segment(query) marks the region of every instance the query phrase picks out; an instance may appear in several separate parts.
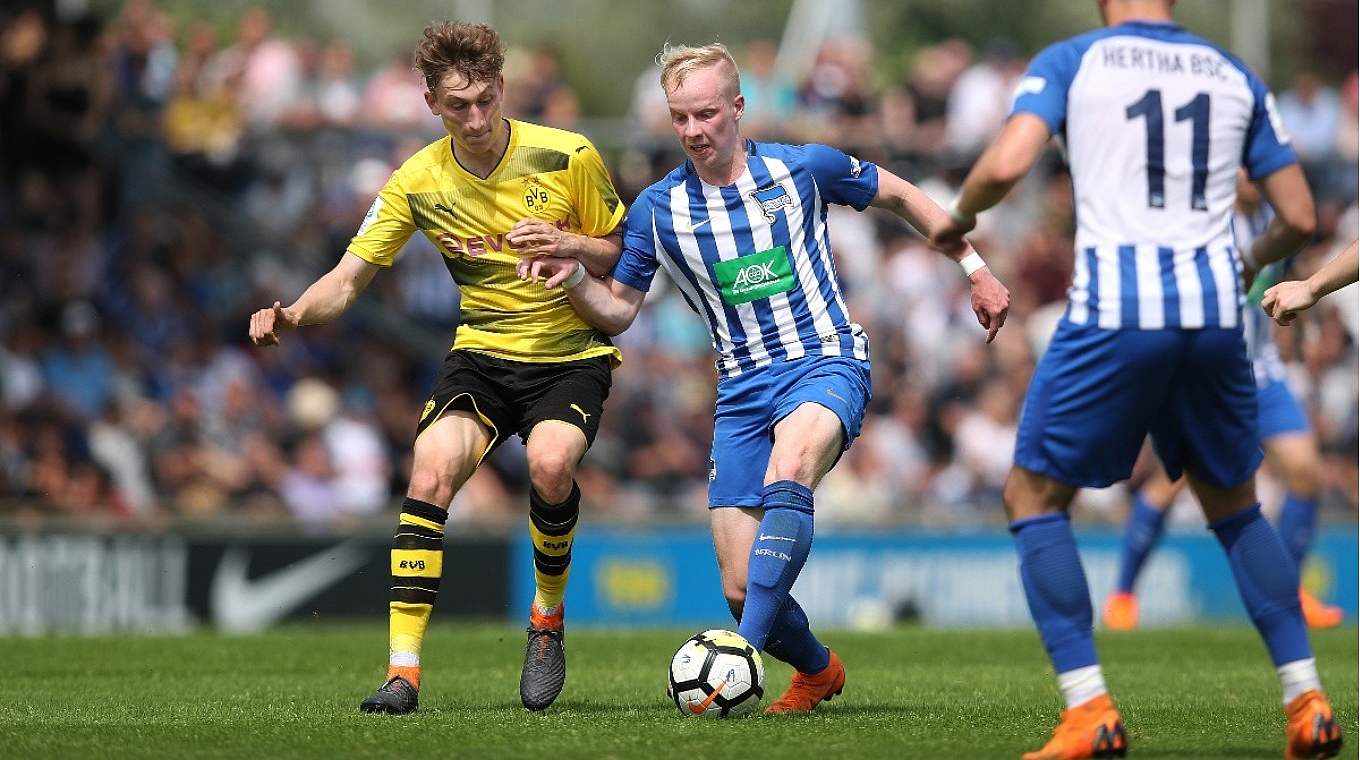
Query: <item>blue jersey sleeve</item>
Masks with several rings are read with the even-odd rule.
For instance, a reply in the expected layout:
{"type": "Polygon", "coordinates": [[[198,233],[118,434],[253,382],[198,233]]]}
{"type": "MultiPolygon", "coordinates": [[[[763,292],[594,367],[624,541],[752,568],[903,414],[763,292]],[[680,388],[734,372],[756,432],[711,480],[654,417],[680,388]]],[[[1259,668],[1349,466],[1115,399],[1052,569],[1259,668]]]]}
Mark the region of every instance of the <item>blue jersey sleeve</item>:
{"type": "Polygon", "coordinates": [[[657,253],[655,249],[653,229],[653,208],[649,194],[643,193],[628,211],[624,221],[622,251],[611,273],[614,280],[644,292],[648,291],[658,265],[657,253]]]}
{"type": "Polygon", "coordinates": [[[1030,113],[1042,118],[1053,135],[1062,135],[1065,129],[1068,91],[1080,65],[1085,46],[1071,39],[1051,45],[1040,52],[1031,62],[1016,89],[1011,111],[1012,116],[1019,113],[1030,113]]]}
{"type": "Polygon", "coordinates": [[[805,149],[804,160],[813,175],[819,191],[827,201],[849,206],[861,212],[871,203],[878,191],[878,178],[877,167],[873,163],[859,160],[836,149],[823,145],[807,145],[805,149]]]}
{"type": "Polygon", "coordinates": [[[1249,73],[1248,78],[1255,102],[1244,148],[1242,163],[1247,170],[1249,178],[1254,181],[1261,179],[1280,169],[1297,162],[1281,117],[1276,107],[1274,96],[1258,78],[1249,73]]]}

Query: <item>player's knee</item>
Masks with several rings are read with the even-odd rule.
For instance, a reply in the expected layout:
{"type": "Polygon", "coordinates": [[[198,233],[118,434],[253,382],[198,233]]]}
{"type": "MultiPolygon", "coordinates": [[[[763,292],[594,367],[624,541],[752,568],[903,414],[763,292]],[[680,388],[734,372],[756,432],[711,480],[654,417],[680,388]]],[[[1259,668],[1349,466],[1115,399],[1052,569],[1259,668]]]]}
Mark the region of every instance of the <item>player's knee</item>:
{"type": "Polygon", "coordinates": [[[1308,499],[1315,497],[1320,487],[1321,471],[1320,463],[1316,458],[1306,462],[1302,462],[1290,467],[1284,474],[1286,489],[1297,497],[1308,499]]]}
{"type": "Polygon", "coordinates": [[[412,473],[408,486],[408,497],[441,507],[448,507],[453,497],[452,475],[445,474],[434,468],[415,468],[412,473]]]}
{"type": "Polygon", "coordinates": [[[1041,475],[1018,468],[1013,468],[1007,479],[1003,488],[1003,502],[1008,518],[1012,522],[1058,512],[1065,511],[1070,502],[1073,490],[1041,475]]]}
{"type": "Polygon", "coordinates": [[[564,452],[551,451],[537,453],[529,459],[529,473],[532,486],[542,499],[551,504],[558,504],[566,500],[571,493],[575,469],[575,463],[564,452]]]}
{"type": "Polygon", "coordinates": [[[743,591],[739,598],[727,597],[726,601],[730,612],[735,621],[740,623],[744,608],[745,595],[743,591]]]}
{"type": "Polygon", "coordinates": [[[809,444],[799,444],[772,454],[769,467],[772,471],[773,481],[788,480],[806,484],[812,482],[815,476],[816,453],[809,444]]]}

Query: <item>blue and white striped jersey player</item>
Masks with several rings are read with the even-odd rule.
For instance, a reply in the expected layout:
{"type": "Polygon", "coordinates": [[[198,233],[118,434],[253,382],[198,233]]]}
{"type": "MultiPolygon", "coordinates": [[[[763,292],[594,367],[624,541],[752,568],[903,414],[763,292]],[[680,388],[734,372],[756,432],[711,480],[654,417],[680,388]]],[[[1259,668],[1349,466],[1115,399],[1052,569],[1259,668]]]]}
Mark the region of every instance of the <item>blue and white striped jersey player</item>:
{"type": "MultiPolygon", "coordinates": [[[[641,193],[626,217],[623,253],[608,279],[591,278],[572,260],[539,258],[520,265],[526,276],[548,275],[550,287],[562,281],[572,304],[586,321],[611,335],[623,331],[635,317],[658,267],[664,267],[692,309],[709,324],[719,372],[709,491],[711,526],[725,595],[743,635],[753,646],[793,665],[797,671],[788,690],[766,712],[808,712],[843,689],[846,673],[838,657],[814,638],[804,613],[789,592],[807,557],[813,538],[813,490],[857,435],[870,393],[868,340],[860,326],[851,321],[837,278],[827,232],[827,205],[835,202],[861,210],[871,205],[893,211],[927,235],[948,221],[945,213],[914,186],[884,170],[823,145],[794,146],[745,140],[738,130],[744,107],[736,64],[724,46],[667,47],[658,58],[672,125],[689,160],[641,193]]],[[[943,251],[962,264],[971,282],[973,309],[990,342],[1006,318],[1010,295],[962,239],[943,251]]]]}
{"type": "Polygon", "coordinates": [[[1240,267],[1230,225],[1237,171],[1244,166],[1278,214],[1253,245],[1250,260],[1263,265],[1296,251],[1315,227],[1312,199],[1264,84],[1238,60],[1172,22],[1172,0],[1097,0],[1106,27],[1054,44],[1036,56],[1018,87],[1010,119],[970,172],[935,243],[947,246],[971,229],[977,214],[997,203],[1037,160],[1051,136],[1063,137],[1071,170],[1076,214],[1076,263],[1067,309],[1032,377],[1018,431],[1014,465],[1003,492],[1029,608],[1058,676],[1067,707],[1049,743],[1026,759],[1121,756],[1128,745],[1119,714],[1108,694],[1093,642],[1090,594],[1066,511],[1077,488],[1106,486],[1128,477],[1143,440],[1149,433],[1171,478],[1185,474],[1229,559],[1242,599],[1277,668],[1287,709],[1287,757],[1331,757],[1342,742],[1332,710],[1323,694],[1298,600],[1298,571],[1274,528],[1261,516],[1253,476],[1261,460],[1256,389],[1242,334],[1240,267]]]}
{"type": "MultiPolygon", "coordinates": [[[[1258,402],[1258,429],[1270,467],[1285,485],[1285,493],[1275,526],[1297,566],[1302,568],[1313,539],[1321,474],[1321,456],[1305,411],[1287,384],[1287,372],[1276,344],[1271,320],[1260,307],[1261,294],[1278,280],[1287,262],[1267,264],[1257,275],[1241,312],[1247,351],[1254,368],[1258,402]]],[[[1184,485],[1184,479],[1173,482],[1163,473],[1157,472],[1146,479],[1134,497],[1126,525],[1117,586],[1107,599],[1102,618],[1107,629],[1130,630],[1138,624],[1139,608],[1135,587],[1139,574],[1164,530],[1167,512],[1184,485]]],[[[1246,245],[1266,229],[1274,212],[1262,201],[1256,189],[1240,171],[1237,192],[1238,209],[1233,218],[1234,239],[1239,247],[1246,245]]],[[[1339,626],[1345,615],[1340,608],[1323,602],[1301,587],[1298,598],[1308,627],[1323,628],[1339,626]]]]}

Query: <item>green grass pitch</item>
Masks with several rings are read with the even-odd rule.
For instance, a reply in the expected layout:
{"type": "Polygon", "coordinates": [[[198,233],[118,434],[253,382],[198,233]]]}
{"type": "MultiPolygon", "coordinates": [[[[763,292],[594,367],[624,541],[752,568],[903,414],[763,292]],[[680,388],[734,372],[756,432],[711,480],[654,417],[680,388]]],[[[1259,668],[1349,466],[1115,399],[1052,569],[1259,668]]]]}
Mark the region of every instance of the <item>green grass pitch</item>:
{"type": "MultiPolygon", "coordinates": [[[[180,638],[0,639],[0,758],[104,757],[341,758],[359,757],[702,758],[721,760],[744,758],[938,757],[1013,758],[1045,741],[1061,705],[1037,636],[1031,631],[941,631],[906,628],[880,633],[827,633],[823,639],[842,654],[849,672],[845,694],[810,716],[717,721],[684,720],[664,697],[666,662],[690,631],[622,632],[568,630],[569,679],[564,694],[547,714],[529,715],[518,704],[517,681],[524,634],[509,624],[434,625],[425,647],[425,684],[420,712],[406,717],[360,715],[356,705],[381,680],[386,643],[384,626],[294,625],[260,636],[232,637],[202,634],[180,638]]],[[[1283,725],[1277,682],[1261,643],[1247,626],[1098,634],[1098,644],[1137,757],[1253,758],[1281,756],[1283,725]]],[[[1348,739],[1342,757],[1356,757],[1357,632],[1352,627],[1312,634],[1322,673],[1348,739]]],[[[787,684],[790,670],[767,659],[767,702],[787,684]]]]}

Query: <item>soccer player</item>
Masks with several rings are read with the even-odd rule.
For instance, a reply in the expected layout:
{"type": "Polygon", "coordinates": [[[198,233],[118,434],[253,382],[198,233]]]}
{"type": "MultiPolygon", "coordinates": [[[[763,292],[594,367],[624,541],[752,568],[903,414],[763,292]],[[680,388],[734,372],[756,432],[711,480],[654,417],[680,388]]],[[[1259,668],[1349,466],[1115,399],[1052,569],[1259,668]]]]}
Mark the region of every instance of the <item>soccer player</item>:
{"type": "Polygon", "coordinates": [[[581,320],[562,293],[519,280],[515,269],[521,255],[572,256],[597,274],[609,271],[619,255],[623,209],[596,148],[581,135],[502,117],[504,47],[496,32],[487,25],[444,22],[427,26],[413,58],[427,85],[426,104],[449,133],[405,161],[382,189],[337,267],[309,287],[291,306],[263,309],[253,315],[249,334],[258,345],[275,344],[280,330],[334,321],[354,300],[379,270],[388,267],[417,229],[437,244],[461,296],[461,315],[453,343],[417,425],[412,473],[391,550],[390,651],[388,675],[382,686],[359,706],[365,712],[401,714],[416,710],[421,679],[420,649],[441,579],[443,530],[453,495],[494,447],[516,432],[526,444],[530,486],[529,524],[535,567],[536,594],[532,606],[519,696],[527,709],[545,710],[565,684],[563,599],[580,499],[574,470],[595,436],[619,353],[606,336],[581,320]]]}
{"type": "Polygon", "coordinates": [[[1360,280],[1360,255],[1357,251],[1357,242],[1353,241],[1338,257],[1329,262],[1306,280],[1279,283],[1266,291],[1262,299],[1262,306],[1265,312],[1280,324],[1286,326],[1292,323],[1298,312],[1308,309],[1323,297],[1341,288],[1360,280]]]}
{"type": "Polygon", "coordinates": [[[1230,231],[1237,169],[1244,165],[1278,215],[1253,246],[1252,260],[1263,265],[1293,252],[1311,236],[1315,223],[1312,199],[1265,85],[1238,60],[1173,23],[1172,0],[1096,0],[1107,27],[1054,44],[1037,55],[1019,84],[1010,120],[971,170],[935,243],[954,244],[1030,170],[1052,135],[1064,137],[1073,179],[1077,226],[1075,271],[1067,309],[1032,377],[1018,431],[1014,466],[1003,492],[1028,605],[1052,662],[1067,706],[1050,741],[1026,759],[1077,758],[1123,754],[1128,746],[1124,726],[1105,685],[1092,636],[1092,605],[1067,511],[1077,487],[1102,487],[1127,478],[1145,436],[1150,432],[1162,462],[1173,479],[1184,472],[1229,560],[1243,600],[1278,670],[1287,712],[1287,756],[1327,757],[1339,750],[1341,734],[1322,688],[1298,603],[1298,571],[1274,528],[1261,516],[1253,476],[1261,460],[1254,383],[1240,327],[1240,262],[1230,231]]]}
{"type": "MultiPolygon", "coordinates": [[[[851,321],[836,275],[827,232],[827,205],[834,202],[862,210],[871,205],[890,210],[927,234],[945,223],[944,212],[911,184],[878,167],[823,145],[793,146],[745,140],[739,131],[744,108],[737,67],[724,45],[666,47],[658,58],[672,126],[689,160],[641,193],[625,221],[624,249],[609,278],[591,277],[583,263],[539,256],[521,263],[521,275],[567,288],[570,301],[588,322],[610,335],[624,331],[637,314],[658,266],[664,266],[692,309],[708,322],[719,370],[709,493],[711,527],[725,596],[746,640],[797,669],[790,687],[766,712],[807,712],[842,691],[846,673],[839,657],[816,639],[800,606],[788,593],[807,558],[813,540],[814,488],[856,438],[870,393],[868,341],[860,326],[851,321]]],[[[943,251],[961,264],[972,286],[972,307],[990,342],[1006,318],[1010,296],[967,243],[959,240],[943,251]]]]}
{"type": "MultiPolygon", "coordinates": [[[[1301,569],[1314,535],[1321,460],[1305,411],[1290,390],[1268,318],[1259,307],[1262,292],[1271,284],[1284,262],[1269,264],[1256,277],[1241,314],[1257,391],[1259,432],[1273,469],[1283,478],[1287,491],[1276,526],[1296,565],[1301,569]]],[[[1136,492],[1125,531],[1117,589],[1106,599],[1103,616],[1106,627],[1116,630],[1133,629],[1138,623],[1138,601],[1133,591],[1140,571],[1163,532],[1166,512],[1186,482],[1183,478],[1173,483],[1160,469],[1136,492]]],[[[1242,250],[1268,226],[1271,212],[1254,187],[1239,171],[1236,212],[1233,217],[1234,243],[1242,250]]],[[[1301,587],[1298,594],[1305,621],[1311,627],[1336,627],[1344,617],[1340,608],[1323,603],[1301,587]]]]}

